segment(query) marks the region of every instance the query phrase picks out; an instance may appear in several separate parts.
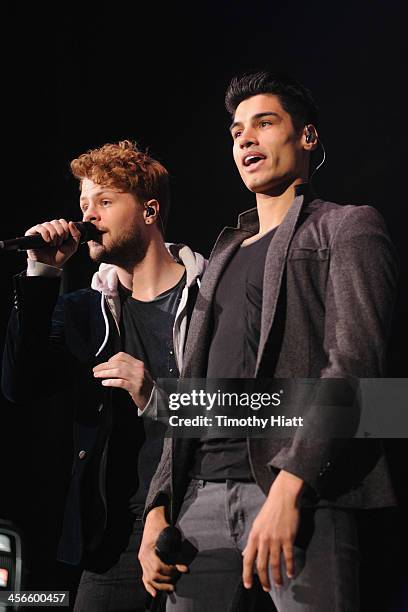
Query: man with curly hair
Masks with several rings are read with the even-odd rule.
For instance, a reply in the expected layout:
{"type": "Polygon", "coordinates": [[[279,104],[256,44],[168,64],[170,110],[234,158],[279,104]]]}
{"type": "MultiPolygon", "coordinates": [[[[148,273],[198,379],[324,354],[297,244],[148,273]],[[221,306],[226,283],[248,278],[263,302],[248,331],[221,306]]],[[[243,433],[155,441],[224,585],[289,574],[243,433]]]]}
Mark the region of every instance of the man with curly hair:
{"type": "Polygon", "coordinates": [[[183,363],[183,351],[188,321],[204,266],[204,259],[184,245],[165,245],[164,231],[169,205],[168,173],[163,166],[127,140],[89,151],[71,162],[72,173],[80,182],[80,204],[84,220],[94,224],[99,233],[88,244],[91,259],[100,264],[89,288],[58,297],[63,265],[78,249],[80,235],[74,223],[59,219],[34,225],[25,234],[39,233],[48,244],[48,248],[29,250],[27,272],[15,277],[15,306],[10,320],[4,356],[3,391],[11,401],[23,402],[30,398],[33,388],[47,396],[64,388],[75,389],[74,460],[58,552],[59,560],[84,567],[74,608],[78,612],[116,610],[145,610],[145,594],[137,554],[142,534],[141,518],[150,481],[160,458],[163,444],[163,426],[150,417],[158,390],[155,379],[177,377],[183,363]],[[39,388],[38,382],[46,371],[48,383],[39,388]]]}

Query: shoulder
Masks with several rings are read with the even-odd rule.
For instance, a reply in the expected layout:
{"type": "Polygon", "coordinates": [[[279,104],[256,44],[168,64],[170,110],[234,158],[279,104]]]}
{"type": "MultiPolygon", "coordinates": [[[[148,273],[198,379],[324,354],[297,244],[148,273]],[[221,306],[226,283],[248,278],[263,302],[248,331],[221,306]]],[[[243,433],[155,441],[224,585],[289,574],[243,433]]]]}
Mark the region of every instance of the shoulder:
{"type": "Polygon", "coordinates": [[[361,205],[339,204],[333,202],[321,200],[314,200],[305,207],[303,214],[305,229],[317,231],[328,238],[331,243],[336,236],[353,234],[360,235],[364,235],[368,233],[376,233],[387,234],[386,226],[383,218],[379,211],[373,207],[368,205],[361,205]]]}
{"type": "Polygon", "coordinates": [[[305,213],[315,221],[323,220],[327,223],[336,223],[346,219],[351,222],[363,222],[367,221],[368,223],[377,222],[384,223],[383,217],[376,208],[370,205],[356,204],[340,204],[328,201],[318,199],[311,202],[305,206],[305,213]]]}
{"type": "Polygon", "coordinates": [[[94,290],[90,288],[81,289],[61,295],[59,299],[59,303],[65,307],[71,309],[89,307],[101,301],[101,295],[99,291],[94,290]]]}

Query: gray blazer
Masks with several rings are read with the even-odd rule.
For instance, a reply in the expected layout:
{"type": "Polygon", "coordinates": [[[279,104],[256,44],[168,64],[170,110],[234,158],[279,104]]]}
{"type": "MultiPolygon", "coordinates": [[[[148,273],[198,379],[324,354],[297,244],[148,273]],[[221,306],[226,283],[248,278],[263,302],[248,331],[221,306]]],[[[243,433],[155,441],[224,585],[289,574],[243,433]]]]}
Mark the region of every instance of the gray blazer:
{"type": "MultiPolygon", "coordinates": [[[[273,237],[267,253],[264,272],[261,326],[255,377],[296,378],[352,379],[384,376],[387,340],[396,290],[397,272],[396,256],[382,217],[374,208],[367,206],[340,205],[318,199],[308,185],[301,185],[286,216],[273,237]]],[[[280,468],[300,476],[308,486],[303,497],[304,504],[365,508],[393,505],[395,500],[380,442],[376,440],[337,439],[322,425],[320,439],[307,440],[307,433],[297,430],[291,439],[248,439],[249,458],[254,477],[266,495],[280,468]]],[[[227,264],[245,238],[257,233],[260,222],[255,208],[240,214],[237,228],[226,227],[217,239],[204,277],[191,321],[186,346],[182,378],[205,378],[209,348],[212,336],[212,303],[217,284],[227,264]]],[[[188,473],[196,443],[191,439],[166,439],[162,457],[149,491],[145,512],[157,505],[170,502],[170,519],[175,522],[188,482],[188,473]]]]}

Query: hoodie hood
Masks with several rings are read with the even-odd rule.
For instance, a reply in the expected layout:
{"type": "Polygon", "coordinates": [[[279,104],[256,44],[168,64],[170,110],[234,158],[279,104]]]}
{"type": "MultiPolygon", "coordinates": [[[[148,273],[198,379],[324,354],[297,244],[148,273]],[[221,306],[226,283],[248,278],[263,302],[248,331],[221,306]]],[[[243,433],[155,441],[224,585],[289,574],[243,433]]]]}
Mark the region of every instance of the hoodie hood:
{"type": "MultiPolygon", "coordinates": [[[[202,255],[193,251],[187,246],[183,244],[166,243],[166,248],[172,256],[175,261],[185,266],[186,270],[186,283],[187,287],[191,287],[197,279],[201,277],[206,266],[206,261],[202,255]]],[[[117,270],[117,266],[110,264],[102,263],[97,271],[93,276],[91,284],[92,289],[101,292],[106,298],[115,299],[119,293],[119,280],[117,270]]],[[[132,278],[129,273],[129,289],[132,284],[132,278]]]]}
{"type": "MultiPolygon", "coordinates": [[[[118,270],[117,266],[110,264],[102,263],[97,271],[93,276],[91,284],[92,289],[101,292],[101,309],[105,324],[105,336],[96,356],[99,355],[106,345],[109,335],[109,323],[106,311],[106,302],[112,314],[119,333],[119,324],[121,313],[121,302],[119,292],[119,283],[118,270]]],[[[200,287],[200,279],[205,269],[207,262],[201,254],[192,251],[188,246],[181,244],[166,243],[166,247],[175,261],[185,266],[186,270],[186,285],[183,293],[185,294],[184,302],[186,302],[189,288],[196,282],[200,287]]],[[[132,277],[129,273],[129,279],[128,288],[132,287],[132,277]]],[[[183,337],[185,334],[185,324],[181,324],[183,328],[183,337]]],[[[179,353],[179,363],[181,364],[182,357],[179,353]]]]}

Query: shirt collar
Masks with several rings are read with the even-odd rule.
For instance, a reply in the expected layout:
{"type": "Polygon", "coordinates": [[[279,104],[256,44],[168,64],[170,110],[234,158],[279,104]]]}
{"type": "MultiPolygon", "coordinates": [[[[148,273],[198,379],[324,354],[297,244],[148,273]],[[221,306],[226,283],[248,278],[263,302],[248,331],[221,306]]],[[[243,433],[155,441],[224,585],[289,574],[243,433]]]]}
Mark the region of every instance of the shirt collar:
{"type": "MultiPolygon", "coordinates": [[[[238,222],[237,227],[253,234],[257,233],[259,230],[259,221],[257,208],[255,207],[238,215],[238,222]]],[[[307,182],[295,186],[295,197],[304,196],[303,205],[317,198],[317,195],[311,183],[307,182]]]]}

